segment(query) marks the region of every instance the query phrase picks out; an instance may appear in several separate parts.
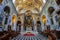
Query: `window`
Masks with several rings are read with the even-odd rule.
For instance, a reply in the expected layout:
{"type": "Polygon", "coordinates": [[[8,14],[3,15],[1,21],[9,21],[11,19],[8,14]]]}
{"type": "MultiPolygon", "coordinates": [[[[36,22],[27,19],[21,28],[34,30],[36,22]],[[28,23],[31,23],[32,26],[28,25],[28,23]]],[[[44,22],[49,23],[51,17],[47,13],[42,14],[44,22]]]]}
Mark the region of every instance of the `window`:
{"type": "Polygon", "coordinates": [[[56,0],[56,2],[59,6],[60,4],[60,0],[56,0]]]}
{"type": "Polygon", "coordinates": [[[48,11],[51,15],[55,9],[53,7],[49,7],[48,10],[48,11]]]}
{"type": "Polygon", "coordinates": [[[7,24],[8,20],[7,16],[5,19],[5,23],[3,24],[7,24]]]}
{"type": "Polygon", "coordinates": [[[5,6],[4,8],[4,12],[8,13],[9,15],[10,11],[10,7],[9,6],[5,6]]]}

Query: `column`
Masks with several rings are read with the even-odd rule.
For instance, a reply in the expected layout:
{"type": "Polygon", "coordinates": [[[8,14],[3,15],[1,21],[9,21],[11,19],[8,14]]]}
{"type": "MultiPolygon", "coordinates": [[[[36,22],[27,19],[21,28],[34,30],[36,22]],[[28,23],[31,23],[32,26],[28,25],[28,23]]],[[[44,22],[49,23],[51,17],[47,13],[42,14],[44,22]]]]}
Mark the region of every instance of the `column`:
{"type": "Polygon", "coordinates": [[[34,31],[37,31],[36,20],[34,18],[34,31]]]}
{"type": "Polygon", "coordinates": [[[13,23],[12,28],[12,30],[16,31],[16,23],[13,23]]]}
{"type": "Polygon", "coordinates": [[[21,32],[23,32],[23,23],[21,26],[21,32]]]}
{"type": "Polygon", "coordinates": [[[21,32],[25,31],[24,30],[23,26],[24,24],[24,20],[22,16],[22,20],[20,21],[22,21],[21,26],[21,32]]]}

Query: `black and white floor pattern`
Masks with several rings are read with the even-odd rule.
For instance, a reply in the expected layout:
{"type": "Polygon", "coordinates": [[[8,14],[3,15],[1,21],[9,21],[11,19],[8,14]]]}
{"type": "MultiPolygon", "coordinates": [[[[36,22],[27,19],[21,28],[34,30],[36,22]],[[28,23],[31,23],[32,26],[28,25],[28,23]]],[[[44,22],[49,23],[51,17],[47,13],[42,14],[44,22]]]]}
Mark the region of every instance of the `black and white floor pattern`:
{"type": "Polygon", "coordinates": [[[13,38],[12,40],[48,40],[48,38],[43,36],[44,35],[39,34],[35,36],[24,36],[19,34],[19,35],[13,38]]]}

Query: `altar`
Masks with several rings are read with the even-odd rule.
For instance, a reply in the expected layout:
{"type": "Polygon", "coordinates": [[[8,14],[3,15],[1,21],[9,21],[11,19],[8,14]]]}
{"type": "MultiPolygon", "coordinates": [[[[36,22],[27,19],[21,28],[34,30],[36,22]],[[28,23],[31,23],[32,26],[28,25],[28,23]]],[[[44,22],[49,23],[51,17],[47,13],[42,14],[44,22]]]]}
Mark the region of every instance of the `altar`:
{"type": "Polygon", "coordinates": [[[41,21],[37,19],[40,19],[37,14],[32,13],[32,11],[28,10],[24,14],[18,14],[18,21],[17,21],[17,26],[18,28],[17,29],[19,29],[20,33],[23,35],[27,33],[32,33],[32,34],[35,34],[35,35],[38,34],[38,32],[40,31],[39,29],[40,29],[40,23],[39,23],[41,21]],[[39,24],[39,26],[36,25],[39,24]],[[38,23],[36,22],[39,21],[38,23]],[[38,31],[39,30],[39,31],[38,31]]]}
{"type": "Polygon", "coordinates": [[[22,34],[20,35],[28,34],[32,34],[37,35],[39,33],[36,31],[25,31],[20,33],[22,34]]]}
{"type": "Polygon", "coordinates": [[[32,27],[26,27],[26,31],[32,31],[32,27]]]}

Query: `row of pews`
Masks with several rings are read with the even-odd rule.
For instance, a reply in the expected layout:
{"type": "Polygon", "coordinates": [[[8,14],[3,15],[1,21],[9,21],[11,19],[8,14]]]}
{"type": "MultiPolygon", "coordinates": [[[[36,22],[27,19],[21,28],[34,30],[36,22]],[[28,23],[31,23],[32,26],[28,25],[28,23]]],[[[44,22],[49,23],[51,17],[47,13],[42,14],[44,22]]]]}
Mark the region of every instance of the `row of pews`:
{"type": "Polygon", "coordinates": [[[20,35],[20,32],[12,31],[6,31],[0,32],[0,40],[16,40],[20,39],[18,40],[22,39],[29,40],[27,39],[32,40],[42,40],[42,39],[46,40],[50,39],[48,40],[56,40],[60,39],[60,31],[53,30],[49,31],[51,30],[46,30],[43,32],[38,32],[40,33],[36,36],[26,36],[20,35]]]}
{"type": "Polygon", "coordinates": [[[60,31],[54,30],[46,30],[43,32],[39,32],[39,34],[41,34],[47,37],[48,37],[49,40],[59,40],[60,38],[60,31]]]}
{"type": "Polygon", "coordinates": [[[11,39],[21,33],[14,31],[2,31],[4,32],[0,32],[0,40],[11,40],[11,39]]]}

